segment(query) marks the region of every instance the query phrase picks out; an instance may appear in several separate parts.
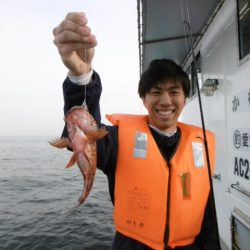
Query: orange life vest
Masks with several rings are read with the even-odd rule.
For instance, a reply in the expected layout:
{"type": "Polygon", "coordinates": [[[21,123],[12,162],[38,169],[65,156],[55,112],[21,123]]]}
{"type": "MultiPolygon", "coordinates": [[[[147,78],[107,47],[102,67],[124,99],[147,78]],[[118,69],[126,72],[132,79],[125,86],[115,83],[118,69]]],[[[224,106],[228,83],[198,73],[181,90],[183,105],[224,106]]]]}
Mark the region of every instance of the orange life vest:
{"type": "MultiPolygon", "coordinates": [[[[169,166],[163,158],[149,129],[147,116],[139,115],[121,115],[115,114],[107,117],[110,122],[119,127],[118,134],[118,155],[115,179],[115,196],[114,219],[116,230],[125,235],[141,242],[157,250],[164,249],[165,244],[173,248],[177,246],[184,246],[193,243],[195,237],[200,231],[206,204],[210,188],[204,148],[202,131],[199,127],[179,123],[176,125],[180,128],[181,134],[181,138],[177,150],[171,160],[169,166]],[[168,242],[164,242],[167,218],[167,213],[169,213],[169,229],[168,242]],[[168,186],[169,181],[170,204],[167,207],[168,186]]],[[[214,135],[210,132],[206,131],[209,148],[210,162],[213,170],[214,162],[214,135]]]]}

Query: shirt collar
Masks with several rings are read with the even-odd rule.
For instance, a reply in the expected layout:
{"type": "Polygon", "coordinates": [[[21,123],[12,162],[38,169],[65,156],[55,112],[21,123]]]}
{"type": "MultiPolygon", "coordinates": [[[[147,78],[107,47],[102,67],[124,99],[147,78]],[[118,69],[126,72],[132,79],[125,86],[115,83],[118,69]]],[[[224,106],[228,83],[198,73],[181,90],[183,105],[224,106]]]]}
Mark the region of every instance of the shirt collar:
{"type": "Polygon", "coordinates": [[[177,127],[174,131],[170,132],[165,132],[161,130],[150,124],[149,125],[150,129],[151,128],[159,134],[165,136],[170,137],[174,135],[177,131],[177,127]]]}

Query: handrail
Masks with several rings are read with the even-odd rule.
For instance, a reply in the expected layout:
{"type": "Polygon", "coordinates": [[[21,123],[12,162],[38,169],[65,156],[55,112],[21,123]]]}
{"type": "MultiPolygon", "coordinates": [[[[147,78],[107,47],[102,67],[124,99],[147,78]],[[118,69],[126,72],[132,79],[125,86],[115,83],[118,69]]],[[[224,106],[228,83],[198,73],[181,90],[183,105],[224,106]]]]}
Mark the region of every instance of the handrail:
{"type": "Polygon", "coordinates": [[[248,197],[250,197],[250,192],[246,190],[241,187],[240,186],[239,182],[234,183],[236,184],[231,184],[231,188],[233,188],[242,193],[248,197]]]}

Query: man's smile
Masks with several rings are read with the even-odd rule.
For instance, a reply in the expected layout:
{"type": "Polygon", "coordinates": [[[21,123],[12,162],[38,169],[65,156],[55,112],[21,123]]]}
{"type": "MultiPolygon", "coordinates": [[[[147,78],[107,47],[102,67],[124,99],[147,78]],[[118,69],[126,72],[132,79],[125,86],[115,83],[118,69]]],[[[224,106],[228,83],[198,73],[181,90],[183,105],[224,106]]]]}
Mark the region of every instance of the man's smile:
{"type": "Polygon", "coordinates": [[[156,108],[156,112],[160,117],[165,118],[167,118],[171,116],[172,114],[173,116],[174,110],[175,109],[161,110],[157,110],[156,108]]]}

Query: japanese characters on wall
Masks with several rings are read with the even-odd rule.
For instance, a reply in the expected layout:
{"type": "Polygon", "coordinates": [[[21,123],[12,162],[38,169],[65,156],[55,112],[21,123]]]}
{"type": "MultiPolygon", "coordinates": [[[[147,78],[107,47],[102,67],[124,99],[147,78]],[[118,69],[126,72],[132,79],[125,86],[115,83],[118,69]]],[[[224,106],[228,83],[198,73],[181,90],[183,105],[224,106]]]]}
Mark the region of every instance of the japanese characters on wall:
{"type": "Polygon", "coordinates": [[[233,155],[234,153],[233,160],[233,167],[234,165],[233,175],[238,177],[243,180],[250,181],[250,89],[247,89],[236,94],[232,96],[232,106],[233,120],[234,118],[233,124],[232,137],[233,155]],[[237,114],[244,114],[244,118],[249,118],[247,123],[241,121],[241,119],[237,119],[237,114]]]}

